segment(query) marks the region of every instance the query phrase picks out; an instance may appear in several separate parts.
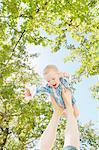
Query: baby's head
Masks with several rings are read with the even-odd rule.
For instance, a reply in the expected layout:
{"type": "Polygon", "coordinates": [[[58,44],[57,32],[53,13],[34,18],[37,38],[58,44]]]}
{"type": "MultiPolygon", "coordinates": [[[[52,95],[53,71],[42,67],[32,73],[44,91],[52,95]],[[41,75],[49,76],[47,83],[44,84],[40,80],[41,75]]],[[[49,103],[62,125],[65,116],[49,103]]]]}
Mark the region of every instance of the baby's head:
{"type": "Polygon", "coordinates": [[[59,77],[59,72],[58,68],[54,65],[48,65],[44,68],[43,73],[45,80],[49,83],[47,84],[53,88],[57,88],[58,87],[60,82],[59,77]]]}

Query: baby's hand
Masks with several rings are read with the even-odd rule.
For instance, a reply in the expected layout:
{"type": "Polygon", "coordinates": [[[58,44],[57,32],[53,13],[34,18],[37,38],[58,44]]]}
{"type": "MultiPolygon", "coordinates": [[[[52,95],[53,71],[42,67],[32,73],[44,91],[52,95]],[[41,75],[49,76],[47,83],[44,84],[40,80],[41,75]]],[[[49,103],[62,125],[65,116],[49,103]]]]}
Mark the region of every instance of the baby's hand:
{"type": "Polygon", "coordinates": [[[67,72],[60,72],[59,75],[61,77],[70,77],[70,74],[67,72]]]}
{"type": "Polygon", "coordinates": [[[32,95],[29,89],[27,88],[26,87],[24,93],[25,97],[32,96],[32,95]]]}
{"type": "Polygon", "coordinates": [[[63,77],[70,77],[70,74],[67,72],[63,72],[63,77]]]}
{"type": "Polygon", "coordinates": [[[29,84],[25,84],[25,88],[24,93],[26,99],[30,99],[34,97],[36,92],[36,86],[34,85],[29,84]]]}

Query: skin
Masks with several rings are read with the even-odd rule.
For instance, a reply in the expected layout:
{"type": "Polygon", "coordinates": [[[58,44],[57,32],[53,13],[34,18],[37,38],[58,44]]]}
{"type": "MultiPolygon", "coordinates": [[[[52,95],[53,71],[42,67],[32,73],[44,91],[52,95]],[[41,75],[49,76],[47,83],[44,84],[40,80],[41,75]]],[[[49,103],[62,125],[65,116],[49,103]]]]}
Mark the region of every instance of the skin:
{"type": "MultiPolygon", "coordinates": [[[[68,146],[70,145],[75,147],[79,150],[80,144],[78,127],[77,122],[77,120],[75,116],[78,114],[76,113],[80,114],[78,113],[76,107],[72,106],[71,97],[71,93],[68,89],[64,89],[63,87],[62,96],[66,106],[66,110],[67,120],[67,126],[65,132],[65,136],[64,147],[68,146]]],[[[50,121],[46,129],[43,133],[40,140],[40,150],[51,150],[55,142],[56,138],[56,133],[58,125],[60,118],[62,115],[64,111],[64,109],[56,104],[56,103],[53,97],[51,97],[53,108],[54,106],[54,112],[50,121]]],[[[45,79],[49,82],[47,83],[53,88],[57,88],[60,82],[59,79],[59,73],[53,72],[54,73],[50,72],[52,73],[46,76],[45,75],[45,79]]],[[[25,96],[31,96],[29,89],[26,89],[25,92],[25,96]]]]}
{"type": "MultiPolygon", "coordinates": [[[[64,76],[64,74],[60,72],[52,70],[48,73],[49,74],[44,75],[44,77],[47,82],[49,86],[55,89],[59,86],[60,82],[59,78],[60,80],[60,77],[64,76]]],[[[75,104],[71,107],[73,107],[73,111],[76,118],[78,117],[80,113],[79,114],[79,110],[75,104]]],[[[64,116],[67,116],[67,112],[65,109],[64,114],[64,116]]],[[[69,74],[66,75],[69,76],[69,74]]]]}
{"type": "MultiPolygon", "coordinates": [[[[52,70],[50,72],[45,75],[44,76],[44,77],[47,82],[49,86],[55,89],[59,86],[60,82],[59,78],[60,80],[60,77],[64,76],[62,77],[67,76],[67,77],[71,76],[67,73],[64,73],[52,70]]],[[[75,104],[73,106],[72,104],[74,114],[76,118],[78,117],[80,113],[79,114],[79,110],[75,104]]],[[[25,97],[30,97],[33,95],[29,92],[31,91],[27,88],[25,88],[25,92],[24,93],[25,97]]],[[[64,110],[64,112],[63,116],[67,117],[67,110],[64,110]]]]}
{"type": "MultiPolygon", "coordinates": [[[[62,95],[62,96],[67,107],[67,126],[65,132],[65,136],[64,147],[69,146],[73,146],[77,148],[77,150],[79,150],[80,146],[79,132],[78,129],[77,121],[74,115],[71,101],[71,92],[68,90],[64,90],[63,88],[62,95]]],[[[40,150],[51,150],[55,142],[56,138],[56,133],[59,121],[62,114],[64,110],[63,108],[58,106],[55,101],[53,97],[51,97],[53,108],[54,106],[54,112],[50,121],[46,129],[43,133],[40,140],[40,150]]]]}
{"type": "MultiPolygon", "coordinates": [[[[61,72],[60,72],[52,70],[52,71],[45,75],[44,76],[44,77],[50,87],[51,86],[53,88],[57,88],[59,86],[60,82],[59,78],[61,77],[65,77],[63,76],[68,77],[70,76],[69,73],[63,72],[65,73],[61,72]]],[[[27,96],[31,96],[30,90],[27,88],[25,88],[25,90],[24,95],[27,96]]]]}
{"type": "Polygon", "coordinates": [[[44,77],[50,87],[55,88],[57,88],[59,86],[60,82],[59,77],[60,79],[60,74],[59,73],[55,71],[52,71],[48,73],[49,74],[44,75],[44,77]]]}

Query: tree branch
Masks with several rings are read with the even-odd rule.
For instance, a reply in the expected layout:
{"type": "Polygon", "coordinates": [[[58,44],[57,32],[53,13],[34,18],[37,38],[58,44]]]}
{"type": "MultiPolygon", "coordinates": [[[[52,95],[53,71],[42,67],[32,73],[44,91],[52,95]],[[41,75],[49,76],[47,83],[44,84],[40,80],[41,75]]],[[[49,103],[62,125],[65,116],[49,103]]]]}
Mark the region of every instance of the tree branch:
{"type": "MultiPolygon", "coordinates": [[[[6,67],[7,66],[9,62],[12,57],[15,50],[15,49],[22,38],[25,32],[25,29],[21,34],[21,35],[15,45],[13,49],[12,48],[12,53],[5,65],[4,67],[6,67]]],[[[2,71],[3,73],[4,68],[2,68],[1,73],[2,75],[2,71]]]]}
{"type": "Polygon", "coordinates": [[[15,49],[23,36],[23,35],[25,32],[25,30],[24,30],[19,38],[19,39],[15,45],[12,51],[13,53],[15,49]]]}
{"type": "Polygon", "coordinates": [[[1,149],[0,150],[4,150],[3,149],[7,141],[7,139],[9,132],[9,128],[5,128],[7,129],[3,130],[5,136],[4,137],[3,142],[0,146],[1,149]]]}

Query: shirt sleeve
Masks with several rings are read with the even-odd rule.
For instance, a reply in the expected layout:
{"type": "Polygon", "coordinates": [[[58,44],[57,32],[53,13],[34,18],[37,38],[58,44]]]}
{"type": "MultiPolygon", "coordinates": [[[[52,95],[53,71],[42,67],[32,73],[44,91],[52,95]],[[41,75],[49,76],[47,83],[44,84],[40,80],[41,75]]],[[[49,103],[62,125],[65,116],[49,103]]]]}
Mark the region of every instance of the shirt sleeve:
{"type": "Polygon", "coordinates": [[[64,87],[70,89],[74,94],[74,90],[75,90],[70,80],[71,79],[65,78],[61,78],[61,82],[64,87]]]}
{"type": "Polygon", "coordinates": [[[39,94],[46,93],[50,94],[51,93],[50,89],[46,86],[45,87],[41,86],[37,86],[36,89],[36,93],[34,94],[38,94],[41,93],[39,94]]]}
{"type": "Polygon", "coordinates": [[[27,87],[30,91],[31,95],[30,97],[29,95],[27,99],[30,99],[34,97],[35,96],[39,95],[40,94],[45,94],[43,93],[48,94],[52,93],[51,92],[51,89],[48,85],[42,86],[43,85],[39,86],[41,85],[38,86],[29,84],[27,87]]]}

